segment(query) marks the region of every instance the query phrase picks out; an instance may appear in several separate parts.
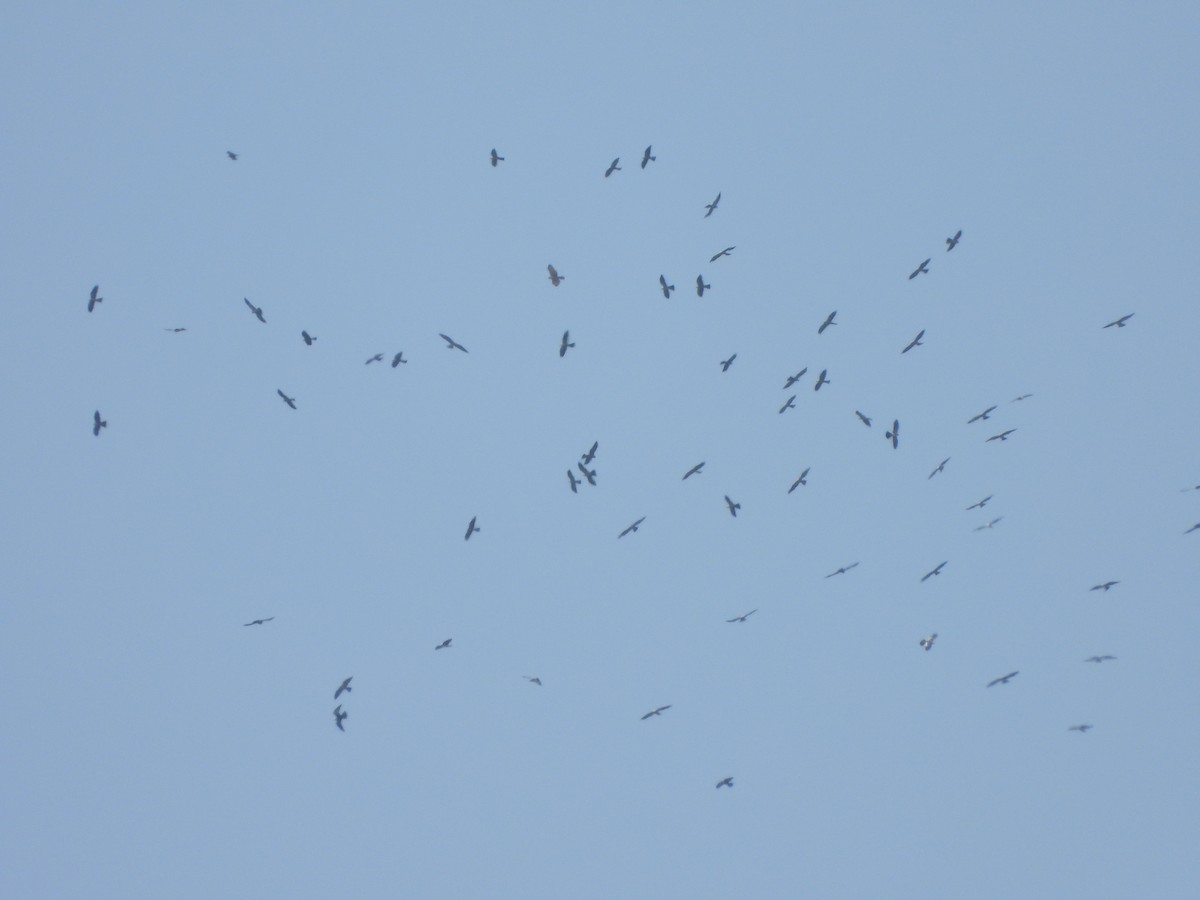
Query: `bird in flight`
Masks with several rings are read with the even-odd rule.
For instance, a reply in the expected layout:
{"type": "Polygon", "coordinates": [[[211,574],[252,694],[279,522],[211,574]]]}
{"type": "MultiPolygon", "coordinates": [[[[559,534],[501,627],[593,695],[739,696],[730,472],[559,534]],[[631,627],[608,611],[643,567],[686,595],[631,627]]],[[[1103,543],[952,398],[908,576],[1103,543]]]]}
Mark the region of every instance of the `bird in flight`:
{"type": "Polygon", "coordinates": [[[451,338],[445,334],[439,333],[439,337],[446,341],[448,349],[458,349],[465,353],[469,352],[463,345],[459,344],[451,338]]]}
{"type": "Polygon", "coordinates": [[[246,298],[243,299],[245,303],[256,317],[260,320],[259,321],[265,324],[266,321],[261,307],[257,307],[246,298]]]}
{"type": "Polygon", "coordinates": [[[565,357],[567,349],[575,347],[575,343],[569,341],[569,330],[564,332],[561,340],[559,352],[560,358],[565,357]]]}
{"type": "Polygon", "coordinates": [[[795,400],[797,395],[791,395],[785,403],[778,411],[779,414],[783,414],[787,409],[795,408],[795,400]]]}
{"type": "Polygon", "coordinates": [[[991,520],[987,524],[975,527],[973,531],[980,531],[990,529],[996,524],[1004,518],[1002,516],[991,520]]]}
{"type": "Polygon", "coordinates": [[[700,473],[706,463],[702,461],[691,468],[684,474],[682,480],[685,480],[692,475],[700,473]]]}
{"type": "Polygon", "coordinates": [[[934,642],[937,637],[937,633],[931,633],[919,641],[919,645],[926,651],[929,651],[932,647],[934,642]]]}
{"type": "Polygon", "coordinates": [[[590,464],[595,457],[598,450],[598,441],[595,441],[591,447],[586,453],[582,455],[581,459],[584,464],[590,464]]]}
{"type": "Polygon", "coordinates": [[[943,460],[930,474],[927,480],[932,478],[937,474],[944,471],[945,464],[951,459],[948,457],[943,460]]]}
{"type": "Polygon", "coordinates": [[[1192,487],[1181,489],[1180,490],[1181,493],[1194,491],[1195,490],[1200,490],[1200,484],[1192,487]]]}
{"type": "Polygon", "coordinates": [[[99,436],[101,429],[109,426],[106,420],[102,419],[100,412],[98,410],[94,412],[93,427],[93,436],[99,436]]]}
{"type": "Polygon", "coordinates": [[[947,253],[954,248],[960,240],[962,235],[962,230],[960,229],[953,236],[946,239],[947,249],[946,247],[947,253]]]}
{"type": "Polygon", "coordinates": [[[619,539],[633,532],[638,532],[639,527],[646,517],[644,516],[634,522],[621,532],[618,536],[619,539]]]}
{"type": "Polygon", "coordinates": [[[557,287],[563,279],[564,281],[566,276],[560,276],[554,266],[548,264],[547,268],[549,273],[548,277],[553,286],[557,287]]]}
{"type": "Polygon", "coordinates": [[[295,398],[289,397],[281,390],[277,388],[277,393],[291,409],[296,410],[295,398]]]}
{"type": "Polygon", "coordinates": [[[642,721],[648,719],[654,716],[659,716],[666,710],[672,707],[669,703],[668,705],[660,706],[641,716],[642,721]]]}
{"type": "Polygon", "coordinates": [[[541,687],[542,683],[540,677],[536,676],[523,676],[523,678],[531,683],[541,687]]]}
{"type": "Polygon", "coordinates": [[[365,361],[365,365],[368,365],[374,362],[382,362],[384,357],[382,353],[377,353],[365,361]]]}
{"type": "Polygon", "coordinates": [[[856,562],[843,567],[840,567],[835,571],[825,576],[825,578],[830,578],[838,575],[847,573],[850,570],[858,566],[860,562],[856,562]]]}
{"type": "Polygon", "coordinates": [[[889,439],[894,449],[898,449],[898,419],[893,421],[894,422],[891,430],[885,433],[885,439],[889,439]]]}
{"type": "Polygon", "coordinates": [[[807,366],[793,376],[788,376],[783,387],[786,390],[799,381],[807,372],[807,366]]]}
{"type": "Polygon", "coordinates": [[[819,327],[818,330],[818,334],[822,334],[827,327],[838,324],[834,321],[837,311],[835,310],[830,313],[819,327]]]}
{"type": "Polygon", "coordinates": [[[574,493],[578,493],[577,487],[580,481],[574,474],[573,470],[568,469],[567,471],[570,489],[574,493]]]}
{"type": "Polygon", "coordinates": [[[726,372],[730,367],[738,355],[735,353],[727,359],[720,362],[722,372],[726,372]]]}
{"type": "Polygon", "coordinates": [[[855,414],[867,427],[871,427],[871,419],[860,412],[856,409],[855,414]]]}
{"type": "Polygon", "coordinates": [[[1125,327],[1127,321],[1134,315],[1132,313],[1123,316],[1107,324],[1103,328],[1109,328],[1115,326],[1119,328],[1125,327]]]}
{"type": "Polygon", "coordinates": [[[1106,592],[1113,586],[1121,582],[1113,580],[1115,581],[1109,581],[1094,586],[1089,589],[1091,591],[1102,590],[1106,592]]]}
{"type": "Polygon", "coordinates": [[[97,303],[101,303],[104,299],[98,296],[98,285],[95,285],[91,290],[87,308],[88,312],[91,313],[97,303]]]}
{"type": "Polygon", "coordinates": [[[920,580],[924,582],[930,578],[930,577],[940,575],[941,571],[948,561],[944,561],[938,564],[935,568],[924,575],[920,580]]]}
{"type": "Polygon", "coordinates": [[[257,625],[262,625],[267,622],[271,621],[276,617],[273,616],[269,617],[256,619],[248,623],[244,623],[244,627],[247,627],[257,625]]]}
{"type": "Polygon", "coordinates": [[[1006,684],[1020,672],[1018,671],[1014,671],[1006,675],[995,679],[994,679],[986,685],[989,688],[998,684],[1006,684]]]}
{"type": "Polygon", "coordinates": [[[304,342],[307,346],[312,346],[313,342],[318,339],[316,337],[312,336],[306,331],[302,331],[301,335],[304,342]]]}
{"type": "Polygon", "coordinates": [[[1015,432],[1018,429],[1015,428],[1009,429],[999,434],[990,437],[984,442],[989,442],[997,440],[1002,441],[1006,441],[1009,435],[1015,432]]]}
{"type": "Polygon", "coordinates": [[[238,154],[232,151],[227,150],[226,153],[227,156],[230,160],[235,161],[238,159],[238,154]]]}
{"type": "Polygon", "coordinates": [[[981,413],[974,416],[968,420],[967,424],[971,424],[977,421],[989,419],[990,413],[998,407],[994,405],[989,407],[981,413]]]}
{"type": "Polygon", "coordinates": [[[402,351],[395,354],[392,359],[391,366],[392,368],[396,368],[400,364],[406,364],[409,362],[403,358],[403,351],[402,351]]]}
{"type": "Polygon", "coordinates": [[[667,283],[665,276],[660,274],[659,282],[664,298],[669,299],[670,297],[670,293],[675,290],[675,286],[667,283]]]}
{"type": "Polygon", "coordinates": [[[173,328],[165,328],[162,330],[174,333],[179,333],[187,331],[187,327],[175,327],[173,328]]]}
{"type": "Polygon", "coordinates": [[[731,788],[734,786],[733,780],[732,776],[724,778],[717,783],[716,788],[719,789],[723,786],[731,788]]]}
{"type": "Polygon", "coordinates": [[[730,246],[719,252],[710,258],[710,263],[714,262],[723,256],[730,256],[736,245],[734,246],[730,246]]]}
{"type": "Polygon", "coordinates": [[[720,191],[712,203],[706,205],[707,212],[704,217],[707,218],[717,209],[721,196],[720,191]]]}
{"type": "Polygon", "coordinates": [[[577,463],[577,467],[591,486],[595,486],[597,472],[593,469],[591,470],[587,469],[583,462],[577,463]]]}
{"type": "Polygon", "coordinates": [[[614,171],[622,171],[618,165],[619,161],[619,157],[613,160],[605,172],[604,178],[608,178],[614,171]]]}
{"type": "Polygon", "coordinates": [[[750,615],[757,611],[757,607],[744,614],[725,621],[728,623],[744,623],[750,615]]]}
{"type": "Polygon", "coordinates": [[[490,154],[490,162],[492,167],[497,167],[499,161],[504,161],[506,158],[499,156],[495,148],[492,148],[490,154]]]}
{"type": "Polygon", "coordinates": [[[1104,654],[1106,655],[1098,655],[1090,657],[1083,661],[1087,662],[1101,663],[1109,660],[1117,660],[1116,656],[1104,654]]]}
{"type": "Polygon", "coordinates": [[[344,692],[352,692],[352,687],[350,686],[353,676],[345,678],[344,680],[336,691],[334,697],[335,701],[344,692]]]}
{"type": "Polygon", "coordinates": [[[1077,731],[1081,733],[1085,733],[1093,727],[1091,724],[1080,724],[1078,725],[1071,726],[1066,730],[1071,731],[1077,731]]]}
{"type": "Polygon", "coordinates": [[[1018,402],[1031,397],[1034,395],[1027,393],[1014,398],[1009,402],[1018,402]]]}
{"type": "Polygon", "coordinates": [[[348,717],[348,713],[342,711],[340,703],[333,712],[335,719],[335,723],[338,729],[344,732],[344,728],[342,722],[348,717]]]}
{"type": "Polygon", "coordinates": [[[696,290],[699,297],[703,296],[705,290],[711,289],[711,284],[706,284],[703,280],[703,275],[698,275],[696,281],[696,290]]]}
{"type": "Polygon", "coordinates": [[[724,499],[731,516],[736,518],[737,514],[737,510],[741,508],[741,503],[734,503],[728,495],[724,495],[724,499]]]}
{"type": "Polygon", "coordinates": [[[1185,535],[1193,532],[1194,531],[1200,530],[1200,523],[1197,523],[1190,528],[1184,532],[1185,535]]]}
{"type": "Polygon", "coordinates": [[[966,511],[969,511],[973,509],[978,508],[982,509],[993,496],[994,495],[988,495],[988,496],[966,508],[966,511]]]}
{"type": "Polygon", "coordinates": [[[808,484],[806,478],[811,467],[808,467],[799,475],[789,488],[787,493],[791,493],[799,486],[808,484]]]}
{"type": "Polygon", "coordinates": [[[928,258],[920,264],[908,277],[909,280],[915,279],[918,275],[923,273],[928,274],[928,265],[932,258],[928,258]]]}
{"type": "Polygon", "coordinates": [[[482,530],[476,526],[476,521],[477,517],[472,517],[468,525],[468,528],[463,539],[468,541],[473,534],[482,530]]]}
{"type": "Polygon", "coordinates": [[[917,346],[921,346],[924,344],[921,340],[925,333],[923,328],[902,351],[902,354],[906,353],[910,350],[917,346]]]}
{"type": "Polygon", "coordinates": [[[656,161],[656,156],[651,155],[652,145],[648,145],[645,149],[640,166],[644,170],[649,162],[656,161]]]}
{"type": "Polygon", "coordinates": [[[814,391],[819,391],[820,387],[825,384],[832,383],[827,377],[827,369],[823,369],[819,374],[818,379],[814,386],[814,391]]]}
{"type": "Polygon", "coordinates": [[[434,650],[446,649],[451,648],[451,644],[452,638],[447,638],[437,645],[435,646],[434,650]]]}

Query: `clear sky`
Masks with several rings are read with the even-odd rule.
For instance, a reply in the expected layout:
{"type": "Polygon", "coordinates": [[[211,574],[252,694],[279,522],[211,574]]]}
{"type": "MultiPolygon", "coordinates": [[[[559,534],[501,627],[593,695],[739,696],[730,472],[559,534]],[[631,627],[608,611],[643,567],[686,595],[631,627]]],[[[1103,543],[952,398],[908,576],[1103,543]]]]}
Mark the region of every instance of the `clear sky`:
{"type": "Polygon", "coordinates": [[[1193,898],[1197,881],[1197,579],[1200,465],[1196,127],[1200,10],[1193,4],[517,3],[491,5],[18,3],[0,33],[0,223],[2,484],[0,666],[7,702],[0,809],[0,893],[7,897],[864,898],[1193,898]],[[566,474],[596,440],[596,483],[571,492],[566,474]],[[900,419],[898,450],[883,436],[900,419]]]}

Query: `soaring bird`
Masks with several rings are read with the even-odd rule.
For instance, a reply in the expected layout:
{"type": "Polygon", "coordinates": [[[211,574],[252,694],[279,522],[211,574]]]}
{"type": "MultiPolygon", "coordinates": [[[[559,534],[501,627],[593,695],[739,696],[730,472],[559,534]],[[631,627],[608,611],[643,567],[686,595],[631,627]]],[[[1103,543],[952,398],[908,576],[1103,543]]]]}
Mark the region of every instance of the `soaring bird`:
{"type": "Polygon", "coordinates": [[[799,486],[808,484],[806,478],[811,467],[804,469],[789,488],[787,493],[791,493],[799,486]]]}
{"type": "Polygon", "coordinates": [[[860,412],[856,409],[855,414],[867,427],[871,427],[871,419],[860,412]]]}
{"type": "Polygon", "coordinates": [[[906,353],[910,350],[917,346],[921,346],[924,344],[921,340],[925,333],[923,328],[902,351],[902,354],[906,353]]]}
{"type": "Polygon", "coordinates": [[[335,719],[335,723],[338,729],[344,732],[344,728],[342,722],[348,717],[348,713],[342,711],[340,703],[333,712],[335,719]]]}
{"type": "Polygon", "coordinates": [[[818,334],[822,334],[827,327],[838,324],[834,321],[837,311],[833,310],[825,319],[818,329],[818,334]]]}
{"type": "Polygon", "coordinates": [[[561,340],[559,352],[560,358],[564,357],[568,348],[575,348],[575,343],[569,341],[569,330],[564,332],[561,340]]]}
{"type": "Polygon", "coordinates": [[[457,349],[465,353],[470,352],[464,346],[458,343],[445,334],[439,332],[439,337],[446,341],[448,349],[457,349]]]}
{"type": "Polygon", "coordinates": [[[1185,535],[1194,532],[1192,531],[1200,530],[1200,523],[1197,523],[1190,528],[1184,532],[1185,535]]]}
{"type": "Polygon", "coordinates": [[[924,582],[930,578],[930,577],[940,575],[941,571],[948,561],[943,561],[937,565],[934,569],[925,574],[920,580],[924,582]]]}
{"type": "Polygon", "coordinates": [[[696,281],[696,291],[698,296],[702,297],[706,289],[711,289],[711,285],[704,282],[702,275],[698,275],[696,281]]]}
{"type": "Polygon", "coordinates": [[[595,469],[590,470],[581,462],[577,463],[577,467],[591,486],[595,486],[597,473],[595,469]]]}
{"type": "Polygon", "coordinates": [[[585,465],[590,464],[597,454],[598,448],[598,441],[595,441],[586,453],[581,456],[581,460],[585,465]]]}
{"type": "Polygon", "coordinates": [[[891,430],[885,433],[885,439],[890,440],[894,450],[898,448],[898,419],[893,421],[894,422],[891,430]]]}
{"type": "Polygon", "coordinates": [[[722,372],[727,372],[730,367],[736,358],[738,353],[734,353],[727,359],[720,362],[722,372]]]}
{"type": "Polygon", "coordinates": [[[495,148],[492,148],[490,154],[490,161],[492,167],[497,167],[499,161],[504,161],[506,158],[499,156],[495,148]]]}
{"type": "Polygon", "coordinates": [[[783,414],[786,410],[795,408],[795,400],[797,395],[792,394],[785,403],[778,411],[779,414],[783,414]]]}
{"type": "Polygon", "coordinates": [[[570,489],[574,493],[578,493],[577,487],[580,481],[574,474],[573,470],[569,469],[567,471],[570,489]]]}
{"type": "Polygon", "coordinates": [[[365,361],[365,366],[375,362],[379,362],[383,361],[383,353],[377,353],[365,361]]]}
{"type": "Polygon", "coordinates": [[[538,686],[542,686],[542,682],[539,676],[521,676],[526,680],[533,684],[538,686]]]}
{"type": "Polygon", "coordinates": [[[702,461],[691,468],[683,475],[682,480],[685,480],[692,475],[700,473],[706,463],[702,461]]]}
{"type": "Polygon", "coordinates": [[[741,503],[734,503],[728,495],[724,495],[724,499],[731,516],[736,518],[737,514],[737,510],[741,508],[741,503]]]}
{"type": "Polygon", "coordinates": [[[244,627],[247,627],[257,625],[262,625],[267,622],[271,621],[276,617],[273,616],[269,617],[256,619],[248,623],[244,623],[244,627]]]}
{"type": "Polygon", "coordinates": [[[289,397],[281,390],[277,388],[277,393],[291,409],[296,410],[295,398],[289,397]]]}
{"type": "Polygon", "coordinates": [[[619,161],[619,157],[613,160],[605,172],[604,178],[608,177],[615,171],[621,171],[618,165],[619,161]]]}
{"type": "Polygon", "coordinates": [[[403,351],[402,351],[395,354],[392,359],[391,366],[393,368],[397,368],[399,364],[407,364],[409,361],[403,358],[403,351]]]}
{"type": "Polygon", "coordinates": [[[1006,684],[1020,672],[1018,671],[1014,671],[1006,675],[995,679],[994,679],[986,685],[989,688],[998,684],[1006,684]]]}
{"type": "Polygon", "coordinates": [[[990,413],[998,407],[994,405],[989,407],[981,413],[974,416],[968,420],[967,424],[971,424],[977,421],[986,420],[990,418],[990,413]]]}
{"type": "Polygon", "coordinates": [[[98,296],[98,285],[95,285],[91,290],[87,308],[88,312],[91,313],[97,303],[101,303],[104,299],[98,296]]]}
{"type": "Polygon", "coordinates": [[[1031,393],[1027,393],[1014,398],[1009,402],[1018,402],[1033,396],[1031,393]]]}
{"type": "Polygon", "coordinates": [[[721,196],[720,191],[712,203],[706,205],[707,212],[704,217],[707,218],[717,209],[721,196]]]}
{"type": "Polygon", "coordinates": [[[669,709],[673,705],[669,704],[668,705],[660,706],[641,716],[642,721],[648,719],[654,716],[660,716],[665,710],[669,709]]]}
{"type": "Polygon", "coordinates": [[[352,692],[352,687],[350,686],[353,676],[345,678],[344,680],[336,691],[334,697],[335,701],[344,692],[352,692]]]}
{"type": "Polygon", "coordinates": [[[1018,429],[1013,428],[1005,431],[999,434],[994,435],[988,438],[985,442],[989,442],[997,440],[1002,441],[1006,441],[1009,435],[1013,433],[1018,429]]]}
{"type": "Polygon", "coordinates": [[[922,273],[928,274],[928,265],[932,258],[928,258],[920,264],[908,277],[909,281],[915,278],[922,273]]]}
{"type": "Polygon", "coordinates": [[[1114,580],[1093,586],[1089,590],[1091,591],[1102,590],[1106,592],[1113,586],[1121,582],[1114,580]]]}
{"type": "Polygon", "coordinates": [[[548,264],[547,268],[549,273],[548,277],[554,287],[558,287],[562,280],[565,280],[565,276],[560,276],[554,266],[548,264]]]}
{"type": "Polygon", "coordinates": [[[927,480],[932,478],[935,475],[944,471],[945,464],[951,459],[948,457],[943,460],[930,474],[927,480]]]}
{"type": "Polygon", "coordinates": [[[824,577],[829,578],[842,574],[846,574],[850,570],[858,566],[859,562],[857,561],[846,566],[840,567],[835,571],[824,577]]]}
{"type": "Polygon", "coordinates": [[[302,331],[301,335],[304,342],[307,346],[312,346],[313,342],[317,340],[317,338],[311,335],[306,331],[302,331]]]}
{"type": "Polygon", "coordinates": [[[723,786],[731,788],[734,786],[733,777],[729,776],[724,778],[717,783],[716,788],[719,789],[723,786]]]}
{"type": "Polygon", "coordinates": [[[230,160],[235,161],[238,159],[238,154],[232,151],[227,150],[226,153],[227,156],[230,160]]]}
{"type": "Polygon", "coordinates": [[[725,248],[710,258],[710,263],[717,261],[720,257],[732,255],[730,254],[736,247],[736,245],[725,248]]]}
{"type": "Polygon", "coordinates": [[[246,298],[244,298],[244,302],[252,312],[259,320],[261,322],[265,324],[266,321],[261,307],[257,307],[246,298]]]}
{"type": "Polygon", "coordinates": [[[619,539],[633,532],[638,532],[639,527],[646,517],[644,516],[634,522],[621,532],[618,536],[619,539]]]}
{"type": "Polygon", "coordinates": [[[794,375],[788,376],[783,387],[786,390],[799,381],[807,372],[807,366],[794,375]]]}
{"type": "Polygon", "coordinates": [[[174,327],[172,328],[164,328],[163,330],[174,333],[179,333],[188,331],[186,327],[174,327]]]}
{"type": "Polygon", "coordinates": [[[926,651],[929,651],[932,647],[934,642],[937,637],[937,633],[931,633],[919,641],[919,645],[926,651]]]}
{"type": "Polygon", "coordinates": [[[640,166],[644,170],[649,162],[656,161],[656,156],[651,155],[652,145],[648,145],[645,149],[640,166]]]}
{"type": "Polygon", "coordinates": [[[1112,655],[1104,654],[1106,655],[1098,655],[1090,657],[1083,661],[1087,662],[1101,663],[1109,660],[1115,660],[1118,658],[1112,655]]]}
{"type": "Polygon", "coordinates": [[[1080,724],[1078,725],[1071,726],[1066,730],[1071,731],[1077,731],[1081,733],[1085,733],[1093,727],[1091,724],[1080,724]]]}
{"type": "Polygon", "coordinates": [[[675,286],[667,283],[665,276],[660,274],[659,282],[664,298],[669,299],[670,297],[670,293],[675,290],[675,286]]]}
{"type": "Polygon", "coordinates": [[[452,638],[447,638],[437,645],[435,646],[434,650],[447,649],[451,647],[452,638]]]}
{"type": "Polygon", "coordinates": [[[1118,319],[1111,322],[1102,327],[1105,328],[1109,328],[1115,326],[1119,328],[1125,327],[1127,321],[1134,315],[1132,313],[1123,316],[1118,319]]]}
{"type": "Polygon", "coordinates": [[[814,391],[819,391],[822,385],[827,384],[832,382],[827,377],[827,369],[823,369],[819,374],[818,379],[814,386],[814,391]]]}
{"type": "Polygon", "coordinates": [[[101,418],[100,412],[98,410],[94,412],[93,427],[93,436],[99,436],[101,429],[108,427],[107,421],[101,418]]]}
{"type": "Polygon", "coordinates": [[[476,526],[476,519],[478,518],[473,516],[468,525],[468,528],[463,539],[468,541],[473,534],[482,530],[476,526]]]}
{"type": "Polygon", "coordinates": [[[993,528],[997,523],[1003,519],[1003,516],[990,520],[987,524],[979,526],[973,529],[976,532],[993,528]]]}
{"type": "Polygon", "coordinates": [[[757,607],[744,614],[725,621],[728,623],[744,623],[750,615],[757,611],[757,607]]]}
{"type": "Polygon", "coordinates": [[[948,252],[953,249],[957,244],[961,238],[962,234],[962,230],[960,228],[953,236],[946,239],[945,242],[947,245],[946,251],[948,252]]]}
{"type": "Polygon", "coordinates": [[[966,508],[966,512],[976,508],[982,509],[994,495],[989,495],[966,508]]]}

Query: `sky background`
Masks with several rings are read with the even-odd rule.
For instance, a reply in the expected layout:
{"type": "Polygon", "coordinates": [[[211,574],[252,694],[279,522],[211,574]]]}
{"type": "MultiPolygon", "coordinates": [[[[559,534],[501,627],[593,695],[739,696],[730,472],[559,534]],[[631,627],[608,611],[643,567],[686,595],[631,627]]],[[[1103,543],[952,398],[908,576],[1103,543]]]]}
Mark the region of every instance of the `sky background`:
{"type": "Polygon", "coordinates": [[[1193,4],[779,4],[517,3],[429,5],[67,3],[11,6],[0,41],[1,422],[0,672],[8,699],[0,807],[0,893],[10,897],[866,898],[1192,897],[1197,879],[1197,578],[1200,465],[1196,131],[1200,10],[1193,4]],[[597,485],[569,491],[566,472],[596,440],[597,485]],[[345,734],[333,727],[334,688],[349,675],[345,734]],[[898,417],[899,449],[883,438],[898,417]]]}

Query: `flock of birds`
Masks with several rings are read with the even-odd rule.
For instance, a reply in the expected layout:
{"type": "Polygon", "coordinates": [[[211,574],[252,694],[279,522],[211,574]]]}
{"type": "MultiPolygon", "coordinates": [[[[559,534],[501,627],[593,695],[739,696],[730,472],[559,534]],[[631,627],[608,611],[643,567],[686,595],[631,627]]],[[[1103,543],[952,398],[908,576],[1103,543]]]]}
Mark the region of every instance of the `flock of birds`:
{"type": "MultiPolygon", "coordinates": [[[[581,484],[597,485],[597,471],[593,464],[599,449],[598,440],[566,471],[569,489],[577,494],[581,484]]],[[[899,449],[900,423],[896,418],[883,435],[893,449],[899,449]]],[[[98,284],[92,288],[87,300],[87,311],[92,314],[103,301],[98,284]]],[[[109,424],[98,409],[93,414],[92,431],[97,438],[109,424]]],[[[443,332],[439,335],[448,350],[469,353],[466,347],[443,332]]],[[[332,695],[335,701],[352,692],[352,676],[345,678],[332,695]]],[[[922,261],[907,277],[910,281],[930,272],[931,256],[922,261]]],[[[566,278],[551,263],[546,267],[551,285],[558,288],[566,278]]],[[[637,532],[647,517],[641,516],[618,533],[619,540],[637,532]]],[[[986,682],[987,688],[1008,684],[1020,673],[1016,670],[986,682]]],[[[924,328],[900,350],[901,356],[923,345],[924,328]]],[[[260,323],[267,324],[264,309],[243,297],[245,305],[260,323]]],[[[1006,442],[1017,430],[1014,426],[987,437],[986,442],[1006,442]]],[[[340,702],[333,711],[336,727],[342,732],[348,715],[340,702]]],[[[988,420],[998,407],[994,404],[966,421],[968,425],[988,420]]],[[[811,468],[807,466],[786,490],[788,494],[805,485],[811,468]]],[[[950,561],[944,560],[920,577],[922,583],[941,574],[950,561]]],[[[663,297],[669,299],[675,288],[662,273],[657,281],[663,297]]],[[[946,253],[956,249],[964,234],[961,229],[945,239],[946,253]]],[[[662,716],[673,704],[660,705],[640,716],[643,721],[662,716]]],[[[926,652],[931,651],[938,636],[935,631],[920,639],[917,645],[926,652]]],[[[785,380],[784,391],[793,388],[808,372],[807,366],[785,380]]],[[[818,336],[837,324],[835,309],[817,327],[818,336]]],[[[565,330],[558,349],[560,358],[576,345],[565,330]]],[[[825,368],[820,371],[813,385],[814,392],[832,383],[825,368]]],[[[701,297],[712,288],[701,273],[695,280],[696,295],[701,297]]],[[[1127,314],[1106,324],[1102,328],[1125,328],[1134,314],[1127,314]]],[[[704,218],[711,217],[719,208],[721,192],[704,207],[704,218]]],[[[742,505],[727,495],[723,497],[729,514],[736,518],[742,505]]],[[[464,541],[481,532],[476,515],[467,524],[464,541]]],[[[706,462],[698,462],[682,474],[683,481],[702,473],[706,462]]],[[[656,159],[651,146],[645,147],[640,164],[641,170],[656,159]]],[[[296,398],[277,388],[277,394],[290,409],[297,410],[296,398]]],[[[856,561],[827,574],[825,579],[846,574],[860,564],[856,561]]],[[[1107,592],[1121,582],[1112,579],[1093,586],[1090,590],[1107,592]]],[[[724,621],[731,624],[745,624],[757,608],[724,621]]],[[[1111,654],[1089,656],[1084,662],[1098,664],[1117,659],[1111,654]]],[[[710,257],[710,264],[731,255],[737,246],[729,246],[710,257]]],[[[402,350],[391,355],[391,368],[409,363],[402,350]]],[[[622,170],[616,156],[604,171],[605,179],[622,170]]],[[[244,623],[244,627],[264,626],[276,618],[270,615],[244,623]]],[[[777,412],[781,415],[795,407],[796,394],[791,394],[777,412]]],[[[728,372],[737,358],[736,352],[720,362],[721,372],[728,372]]],[[[299,335],[306,346],[312,347],[317,338],[304,329],[299,335]]],[[[506,159],[493,148],[489,155],[493,169],[506,159]]],[[[1085,734],[1093,727],[1089,722],[1070,726],[1068,730],[1085,734]]],[[[945,457],[928,475],[929,480],[943,471],[950,459],[945,457]]],[[[872,427],[872,418],[855,409],[856,418],[866,427],[872,427]]],[[[385,354],[379,351],[366,359],[366,365],[385,361],[385,354]]],[[[982,509],[992,498],[990,494],[965,509],[982,509]]],[[[974,529],[980,531],[992,528],[1002,520],[1002,515],[974,529]]],[[[715,787],[733,787],[732,775],[719,779],[715,787]]],[[[451,648],[451,637],[434,646],[435,651],[451,648]]],[[[542,686],[540,677],[527,675],[522,678],[536,686],[542,686]]],[[[188,330],[184,327],[170,327],[165,330],[176,334],[188,330]]],[[[1015,403],[1033,396],[1024,393],[1010,401],[1015,403]]],[[[238,161],[238,153],[225,151],[230,161],[238,161]]],[[[1200,530],[1199,522],[1183,533],[1188,534],[1200,530]]],[[[1182,491],[1200,490],[1200,484],[1182,491]]]]}

